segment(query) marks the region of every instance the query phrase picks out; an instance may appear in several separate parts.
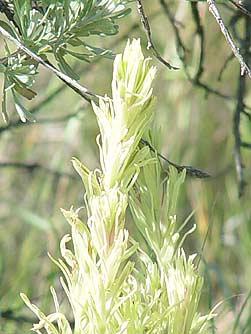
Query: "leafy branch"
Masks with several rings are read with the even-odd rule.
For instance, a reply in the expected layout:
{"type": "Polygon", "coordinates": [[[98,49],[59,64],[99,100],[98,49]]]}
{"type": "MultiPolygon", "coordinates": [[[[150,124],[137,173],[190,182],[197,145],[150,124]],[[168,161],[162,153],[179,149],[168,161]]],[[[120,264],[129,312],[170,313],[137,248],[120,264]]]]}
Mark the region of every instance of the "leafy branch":
{"type": "Polygon", "coordinates": [[[89,101],[96,95],[86,88],[77,82],[79,78],[70,65],[66,57],[72,57],[79,60],[89,62],[99,57],[113,58],[113,53],[109,50],[90,45],[85,42],[85,38],[91,35],[109,36],[117,34],[118,28],[116,21],[129,13],[130,9],[125,6],[129,0],[121,0],[115,1],[105,0],[101,2],[97,0],[87,0],[84,2],[80,0],[66,0],[59,2],[41,1],[37,1],[35,6],[28,0],[15,0],[10,4],[6,1],[0,1],[0,11],[4,13],[9,20],[9,24],[0,20],[0,31],[2,35],[10,40],[16,45],[17,49],[15,53],[10,52],[6,43],[5,46],[6,57],[0,62],[0,72],[4,74],[4,87],[2,105],[2,111],[5,121],[8,121],[6,102],[6,95],[9,90],[12,92],[16,109],[23,123],[27,120],[34,121],[33,117],[23,106],[17,95],[30,99],[32,99],[36,94],[31,88],[34,82],[35,77],[39,63],[54,73],[63,81],[80,95],[89,101]],[[48,59],[48,55],[52,55],[59,68],[58,70],[48,59]],[[82,48],[85,52],[75,52],[75,48],[82,48]]]}
{"type": "Polygon", "coordinates": [[[78,93],[80,95],[85,98],[89,101],[91,99],[87,97],[89,95],[93,97],[96,97],[96,95],[88,90],[87,88],[81,85],[75,80],[73,79],[68,75],[62,72],[57,69],[47,61],[43,60],[43,58],[39,56],[32,51],[24,45],[17,39],[14,37],[6,30],[0,26],[0,31],[3,35],[16,44],[16,46],[26,54],[32,59],[36,61],[37,63],[41,64],[49,70],[51,71],[62,80],[78,93]]]}

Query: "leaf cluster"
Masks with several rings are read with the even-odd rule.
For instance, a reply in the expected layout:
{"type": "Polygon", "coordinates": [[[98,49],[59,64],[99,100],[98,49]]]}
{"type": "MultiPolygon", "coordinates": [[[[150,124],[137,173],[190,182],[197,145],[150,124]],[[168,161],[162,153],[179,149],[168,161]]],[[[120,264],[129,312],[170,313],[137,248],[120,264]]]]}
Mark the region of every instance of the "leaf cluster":
{"type": "MultiPolygon", "coordinates": [[[[68,58],[72,57],[78,60],[89,62],[98,57],[113,58],[112,50],[96,47],[86,42],[86,38],[93,35],[106,36],[114,35],[118,33],[117,19],[122,18],[130,12],[130,9],[124,6],[129,0],[59,0],[50,1],[44,0],[39,1],[19,0],[15,0],[9,4],[8,10],[12,13],[12,19],[8,23],[4,21],[0,21],[0,26],[4,28],[12,36],[35,54],[39,55],[44,61],[49,63],[48,56],[52,55],[59,69],[68,76],[73,79],[78,80],[79,76],[73,71],[68,58]]],[[[37,70],[38,64],[32,59],[18,50],[12,53],[5,46],[5,58],[0,60],[0,72],[4,74],[5,79],[2,106],[2,112],[5,120],[7,121],[6,103],[6,92],[10,89],[15,97],[16,93],[30,100],[37,94],[31,90],[37,70]]],[[[17,111],[22,121],[31,120],[31,115],[22,107],[21,113],[17,105],[22,106],[18,99],[18,104],[15,102],[17,111]]],[[[17,100],[16,96],[13,100],[17,100]]]]}

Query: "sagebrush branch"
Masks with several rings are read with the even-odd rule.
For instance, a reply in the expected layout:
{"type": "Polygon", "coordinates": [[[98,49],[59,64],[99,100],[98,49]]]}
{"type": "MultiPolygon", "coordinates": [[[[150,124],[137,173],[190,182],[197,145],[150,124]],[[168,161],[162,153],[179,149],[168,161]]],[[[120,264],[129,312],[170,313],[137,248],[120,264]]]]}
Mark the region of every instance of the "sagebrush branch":
{"type": "Polygon", "coordinates": [[[219,26],[227,42],[231,48],[233,53],[239,62],[241,67],[241,73],[243,76],[246,72],[251,79],[251,71],[249,67],[245,61],[238,48],[235,44],[228,30],[225,25],[223,20],[215,4],[215,0],[207,0],[209,11],[211,12],[219,26]]]}
{"type": "Polygon", "coordinates": [[[11,41],[21,50],[28,55],[33,59],[55,74],[58,77],[62,80],[68,85],[75,91],[84,98],[89,101],[94,98],[98,98],[99,96],[93,93],[88,89],[82,85],[81,86],[78,82],[59,70],[51,64],[43,59],[43,58],[36,54],[24,45],[16,38],[11,35],[8,31],[1,26],[0,27],[0,33],[11,41]]]}

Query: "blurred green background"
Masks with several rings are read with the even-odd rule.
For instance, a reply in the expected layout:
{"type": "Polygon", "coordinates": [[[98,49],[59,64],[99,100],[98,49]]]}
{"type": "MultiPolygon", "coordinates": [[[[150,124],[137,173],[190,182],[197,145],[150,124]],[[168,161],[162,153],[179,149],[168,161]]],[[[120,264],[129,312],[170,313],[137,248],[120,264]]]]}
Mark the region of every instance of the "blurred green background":
{"type": "MultiPolygon", "coordinates": [[[[238,190],[234,161],[233,114],[235,109],[240,67],[235,58],[228,64],[219,82],[218,75],[231,52],[214,19],[209,13],[205,2],[200,2],[198,8],[205,35],[204,62],[201,81],[234,99],[225,99],[213,94],[207,94],[204,89],[195,85],[187,79],[176,49],[176,37],[172,26],[159,1],[146,0],[145,4],[152,30],[152,37],[162,56],[181,69],[172,72],[154,59],[158,72],[155,88],[157,99],[154,110],[157,126],[161,127],[162,137],[162,153],[176,163],[195,166],[210,173],[212,177],[206,180],[187,178],[179,200],[178,218],[181,222],[194,210],[190,224],[197,223],[197,232],[185,242],[188,252],[199,252],[203,259],[201,269],[205,276],[205,283],[201,303],[202,311],[222,302],[216,310],[219,314],[212,329],[219,333],[251,333],[251,305],[249,298],[251,279],[251,203],[250,199],[251,151],[242,150],[246,187],[242,197],[238,199],[238,190]],[[202,249],[206,237],[206,245],[202,249]]],[[[52,303],[49,286],[53,284],[61,292],[57,269],[47,256],[48,251],[55,256],[59,256],[59,242],[61,237],[70,230],[59,209],[84,206],[83,199],[84,190],[81,181],[74,172],[70,161],[73,156],[79,158],[91,169],[99,166],[99,158],[95,139],[98,132],[96,120],[89,105],[48,71],[41,68],[35,86],[38,96],[33,100],[25,103],[27,109],[36,113],[37,123],[20,124],[14,111],[11,99],[8,104],[12,126],[0,122],[0,328],[0,333],[27,333],[34,318],[18,295],[22,291],[44,310],[50,312],[52,303]],[[43,168],[36,167],[31,164],[40,164],[43,168]],[[22,164],[28,164],[29,168],[25,168],[22,164]]],[[[199,41],[189,1],[168,1],[168,4],[186,48],[186,64],[190,73],[196,73],[200,54],[199,41]]],[[[146,48],[146,38],[135,5],[131,4],[132,13],[120,21],[120,32],[117,36],[91,39],[94,45],[109,47],[115,52],[123,51],[127,38],[141,37],[145,54],[152,55],[146,48]]],[[[112,75],[112,61],[101,59],[94,64],[76,63],[75,67],[81,78],[80,82],[98,94],[109,94],[112,75]]],[[[251,124],[248,117],[241,117],[241,131],[245,141],[251,141],[251,124]]],[[[226,25],[231,24],[231,19],[238,14],[237,9],[229,9],[223,4],[220,8],[226,25]]],[[[247,77],[246,104],[251,105],[251,81],[247,77]]],[[[242,17],[235,26],[240,36],[245,32],[242,17]]],[[[2,53],[3,39],[0,39],[2,53]]]]}

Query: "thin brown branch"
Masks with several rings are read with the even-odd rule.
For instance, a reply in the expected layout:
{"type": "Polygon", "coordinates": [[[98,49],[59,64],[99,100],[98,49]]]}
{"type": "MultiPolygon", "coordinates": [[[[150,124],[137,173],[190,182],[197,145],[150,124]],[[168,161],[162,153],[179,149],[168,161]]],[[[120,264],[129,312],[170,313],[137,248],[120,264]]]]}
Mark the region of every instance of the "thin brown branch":
{"type": "Polygon", "coordinates": [[[221,81],[223,74],[231,60],[234,59],[234,55],[232,54],[230,54],[224,62],[222,67],[220,71],[219,70],[218,81],[221,81]]]}
{"type": "Polygon", "coordinates": [[[158,152],[156,150],[149,142],[143,139],[141,139],[141,143],[149,147],[150,150],[158,155],[158,157],[162,159],[175,168],[176,168],[179,173],[183,171],[184,170],[186,170],[186,174],[193,177],[200,178],[206,178],[210,177],[210,174],[199,169],[191,166],[183,165],[179,165],[171,161],[164,156],[158,152]]]}
{"type": "Polygon", "coordinates": [[[193,77],[189,73],[185,59],[184,52],[189,50],[186,50],[185,45],[181,38],[179,31],[175,23],[175,20],[170,11],[167,4],[164,0],[159,0],[162,7],[166,15],[172,26],[175,35],[176,41],[176,47],[178,55],[182,63],[184,70],[186,76],[188,80],[192,85],[204,90],[206,97],[210,94],[217,96],[226,100],[235,100],[236,98],[235,96],[231,96],[223,93],[216,89],[206,84],[201,81],[201,77],[203,73],[204,53],[204,31],[201,22],[197,6],[197,3],[191,3],[192,13],[195,20],[196,28],[196,33],[198,34],[200,41],[200,56],[199,65],[197,71],[193,77]]]}
{"type": "Polygon", "coordinates": [[[169,9],[168,5],[166,4],[165,0],[159,0],[160,4],[164,11],[168,19],[171,24],[174,34],[176,42],[176,47],[178,55],[183,64],[185,64],[185,55],[187,50],[185,45],[182,40],[179,30],[177,26],[176,21],[174,17],[169,9]]]}
{"type": "MultiPolygon", "coordinates": [[[[244,179],[244,173],[243,169],[244,167],[241,154],[241,147],[250,148],[247,143],[242,142],[240,132],[240,117],[241,113],[245,113],[244,99],[245,95],[246,83],[246,78],[240,73],[239,77],[237,93],[237,101],[236,108],[234,113],[233,122],[233,131],[235,142],[235,147],[234,152],[236,172],[237,176],[238,184],[238,191],[240,198],[243,194],[246,183],[244,179]]],[[[245,36],[243,40],[242,44],[244,51],[244,58],[248,60],[249,54],[249,49],[251,34],[250,19],[247,17],[245,17],[245,36]]]]}
{"type": "Polygon", "coordinates": [[[151,49],[152,50],[155,57],[163,64],[170,69],[175,70],[179,69],[178,68],[173,66],[169,63],[163,58],[161,57],[154,44],[152,40],[152,35],[150,25],[149,23],[143,7],[142,2],[141,0],[136,0],[137,2],[137,6],[138,10],[146,35],[148,44],[147,45],[147,49],[151,49]]]}
{"type": "Polygon", "coordinates": [[[248,16],[251,17],[251,11],[249,11],[251,10],[250,1],[248,4],[249,6],[249,7],[248,8],[247,8],[239,2],[238,4],[237,2],[233,0],[229,0],[229,2],[233,4],[236,7],[243,13],[248,16]],[[249,9],[250,6],[250,8],[250,10],[249,9]]]}
{"type": "Polygon", "coordinates": [[[243,170],[243,164],[241,154],[241,147],[240,128],[239,130],[240,124],[240,116],[241,112],[243,109],[243,104],[245,85],[245,77],[240,74],[238,83],[237,102],[236,109],[235,109],[233,121],[233,130],[235,142],[234,152],[235,164],[239,191],[238,192],[240,198],[243,193],[245,185],[243,170]]]}
{"type": "Polygon", "coordinates": [[[32,174],[35,170],[41,170],[56,177],[66,177],[72,179],[77,179],[77,176],[74,175],[69,173],[63,172],[56,170],[50,168],[42,165],[38,163],[33,163],[15,162],[0,162],[0,169],[7,168],[23,169],[32,174]]]}
{"type": "Polygon", "coordinates": [[[31,123],[34,124],[38,124],[55,123],[60,123],[65,122],[71,119],[72,118],[77,116],[80,112],[80,110],[78,110],[78,111],[64,115],[60,117],[52,118],[46,118],[38,119],[36,123],[31,123]]]}
{"type": "Polygon", "coordinates": [[[193,80],[195,83],[199,82],[204,70],[204,31],[201,21],[198,8],[198,3],[196,2],[191,2],[191,8],[194,21],[196,25],[196,34],[198,35],[200,42],[200,54],[197,72],[196,73],[193,78],[193,80]]]}
{"type": "Polygon", "coordinates": [[[251,120],[251,114],[248,112],[244,110],[242,110],[242,114],[244,114],[249,120],[250,122],[251,120]]]}
{"type": "Polygon", "coordinates": [[[241,142],[241,147],[249,149],[251,149],[251,143],[246,142],[242,141],[241,142]]]}
{"type": "Polygon", "coordinates": [[[226,27],[222,18],[221,17],[214,0],[207,0],[207,1],[210,13],[211,12],[220,28],[227,42],[231,48],[233,53],[239,62],[241,67],[241,75],[244,75],[246,72],[251,79],[251,71],[249,67],[240,53],[238,47],[236,47],[232,38],[226,27]]]}

